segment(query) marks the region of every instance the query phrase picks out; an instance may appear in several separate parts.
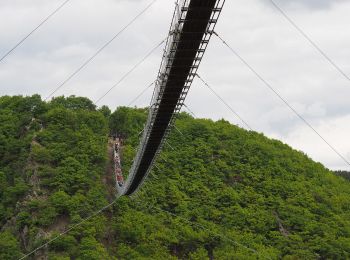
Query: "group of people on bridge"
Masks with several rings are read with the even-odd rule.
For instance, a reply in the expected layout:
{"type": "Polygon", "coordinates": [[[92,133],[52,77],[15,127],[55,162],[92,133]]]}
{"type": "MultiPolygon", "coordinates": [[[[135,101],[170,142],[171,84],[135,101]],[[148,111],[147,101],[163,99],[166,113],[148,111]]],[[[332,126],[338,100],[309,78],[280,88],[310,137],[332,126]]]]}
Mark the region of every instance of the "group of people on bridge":
{"type": "Polygon", "coordinates": [[[113,148],[114,161],[114,165],[115,181],[117,186],[122,187],[124,184],[124,178],[122,174],[121,163],[120,155],[121,147],[121,139],[115,135],[113,138],[114,140],[113,144],[114,150],[113,148]]]}

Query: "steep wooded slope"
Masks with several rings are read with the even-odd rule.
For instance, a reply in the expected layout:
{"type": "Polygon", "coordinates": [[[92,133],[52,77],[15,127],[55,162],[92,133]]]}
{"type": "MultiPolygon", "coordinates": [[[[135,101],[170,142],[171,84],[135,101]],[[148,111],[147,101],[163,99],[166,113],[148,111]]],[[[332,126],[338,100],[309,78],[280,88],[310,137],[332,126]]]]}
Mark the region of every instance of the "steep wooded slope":
{"type": "MultiPolygon", "coordinates": [[[[173,131],[147,183],[136,198],[122,198],[102,214],[91,219],[36,253],[33,260],[43,256],[52,259],[259,259],[265,258],[304,259],[345,259],[350,257],[350,182],[335,175],[303,154],[278,141],[269,139],[258,133],[245,131],[222,120],[216,122],[194,118],[182,113],[177,121],[177,128],[182,132],[173,131]]],[[[0,155],[0,214],[1,218],[0,259],[17,259],[23,253],[28,252],[108,203],[107,187],[102,184],[108,163],[107,145],[108,133],[117,131],[125,136],[122,161],[125,172],[130,166],[146,116],[146,109],[120,108],[111,115],[106,107],[97,110],[89,100],[82,98],[57,98],[48,104],[35,97],[0,97],[0,155]]]]}

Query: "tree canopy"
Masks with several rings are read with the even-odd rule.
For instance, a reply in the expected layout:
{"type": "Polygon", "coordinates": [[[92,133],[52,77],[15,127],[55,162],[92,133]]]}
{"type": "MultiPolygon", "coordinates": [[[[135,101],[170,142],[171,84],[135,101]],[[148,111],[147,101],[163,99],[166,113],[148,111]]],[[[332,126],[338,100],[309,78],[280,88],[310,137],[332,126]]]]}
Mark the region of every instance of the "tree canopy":
{"type": "Polygon", "coordinates": [[[17,259],[74,225],[72,230],[36,252],[35,257],[46,256],[50,259],[286,259],[350,259],[350,186],[346,172],[333,173],[322,165],[311,160],[308,156],[293,149],[279,141],[266,138],[263,134],[244,130],[224,120],[195,119],[186,113],[181,113],[176,122],[178,130],[171,133],[147,181],[136,196],[119,198],[114,205],[78,226],[74,226],[113,200],[115,195],[111,164],[110,143],[107,135],[117,133],[123,137],[122,158],[123,171],[128,172],[147,116],[147,109],[119,107],[113,113],[106,107],[96,108],[89,99],[77,97],[58,97],[49,102],[43,102],[37,94],[31,97],[5,96],[0,98],[0,236],[0,259],[17,259]]]}

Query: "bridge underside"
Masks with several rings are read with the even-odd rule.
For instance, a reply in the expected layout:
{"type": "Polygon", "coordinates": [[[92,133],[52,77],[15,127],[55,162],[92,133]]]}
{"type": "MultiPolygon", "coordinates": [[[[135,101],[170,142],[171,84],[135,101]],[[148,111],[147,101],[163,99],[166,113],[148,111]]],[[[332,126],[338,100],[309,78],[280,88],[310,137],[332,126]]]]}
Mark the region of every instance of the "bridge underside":
{"type": "Polygon", "coordinates": [[[212,0],[193,0],[189,1],[181,1],[175,12],[171,31],[170,34],[172,38],[168,41],[161,68],[158,77],[159,82],[158,92],[155,92],[153,107],[150,111],[149,121],[146,125],[145,131],[139,150],[138,158],[134,162],[133,172],[129,173],[130,179],[126,184],[124,191],[124,195],[129,195],[135,192],[142,183],[148,173],[157,154],[160,150],[167,133],[176,113],[180,110],[187,93],[206,48],[220,12],[224,1],[212,0]]]}

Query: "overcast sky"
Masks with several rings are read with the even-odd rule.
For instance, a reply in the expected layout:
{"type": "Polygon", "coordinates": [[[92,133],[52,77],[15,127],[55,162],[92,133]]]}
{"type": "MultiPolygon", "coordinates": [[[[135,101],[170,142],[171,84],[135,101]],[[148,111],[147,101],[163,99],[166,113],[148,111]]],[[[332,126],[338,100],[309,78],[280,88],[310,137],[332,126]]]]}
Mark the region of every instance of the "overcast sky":
{"type": "MultiPolygon", "coordinates": [[[[216,30],[243,57],[304,117],[345,157],[350,161],[350,144],[349,140],[350,126],[350,83],[333,68],[319,54],[274,8],[268,0],[227,0],[216,30]]],[[[0,64],[0,95],[30,95],[38,93],[45,97],[148,4],[151,0],[71,0],[67,5],[0,64]]],[[[350,169],[329,147],[302,122],[233,55],[217,38],[213,37],[198,72],[255,130],[271,137],[279,139],[333,169],[350,169]]],[[[151,49],[167,35],[174,7],[174,0],[158,0],[155,4],[81,72],[64,86],[56,95],[81,95],[95,100],[115,83],[151,49]]],[[[288,14],[346,73],[350,76],[350,0],[275,0],[288,14]]],[[[0,0],[0,57],[59,5],[64,0],[0,0]]],[[[101,101],[99,105],[107,104],[113,111],[117,106],[126,105],[148,85],[155,80],[161,60],[162,48],[160,48],[151,56],[120,85],[101,101]]],[[[233,114],[196,79],[185,102],[198,117],[217,119],[224,118],[235,124],[241,124],[233,114]]],[[[152,88],[133,105],[147,106],[150,100],[152,88]]]]}

